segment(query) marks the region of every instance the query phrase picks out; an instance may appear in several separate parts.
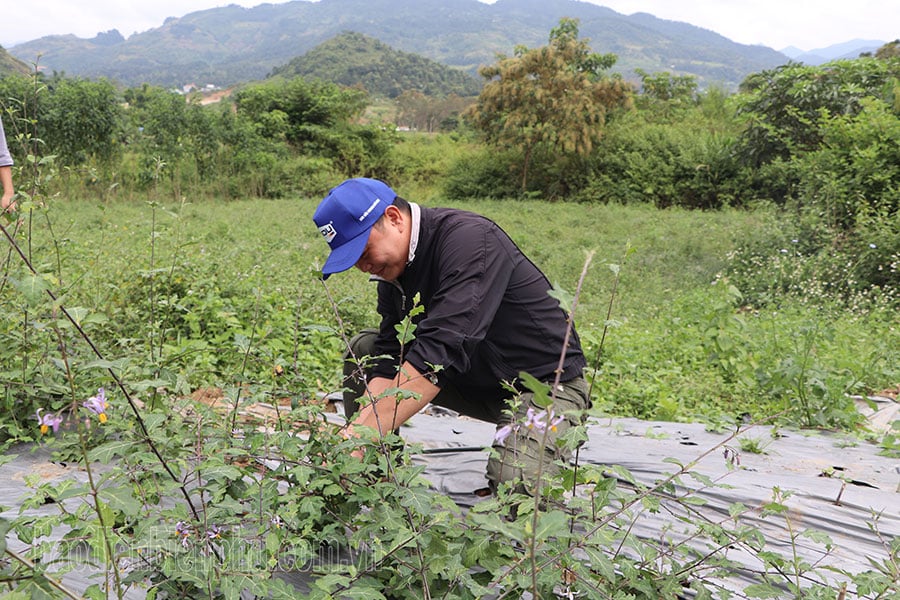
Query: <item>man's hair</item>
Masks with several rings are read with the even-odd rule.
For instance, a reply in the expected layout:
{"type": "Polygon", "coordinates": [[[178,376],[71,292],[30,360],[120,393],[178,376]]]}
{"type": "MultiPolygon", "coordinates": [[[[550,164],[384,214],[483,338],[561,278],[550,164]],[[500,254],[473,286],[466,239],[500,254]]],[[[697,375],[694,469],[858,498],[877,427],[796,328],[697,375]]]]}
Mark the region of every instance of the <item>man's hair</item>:
{"type": "MultiPolygon", "coordinates": [[[[411,210],[409,202],[400,196],[396,196],[391,204],[399,209],[407,215],[411,215],[411,210]]],[[[384,221],[386,217],[386,212],[372,225],[382,230],[384,226],[384,221]]]]}
{"type": "Polygon", "coordinates": [[[392,205],[397,207],[407,214],[411,214],[411,211],[409,202],[403,198],[397,195],[392,203],[392,205]]]}

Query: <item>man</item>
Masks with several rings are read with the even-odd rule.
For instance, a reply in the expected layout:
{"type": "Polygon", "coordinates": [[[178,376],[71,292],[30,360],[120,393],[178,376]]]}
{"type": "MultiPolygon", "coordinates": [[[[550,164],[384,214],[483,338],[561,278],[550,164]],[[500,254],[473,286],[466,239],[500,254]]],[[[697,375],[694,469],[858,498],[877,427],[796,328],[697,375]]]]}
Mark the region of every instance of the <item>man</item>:
{"type": "Polygon", "coordinates": [[[0,195],[0,213],[12,212],[16,210],[16,205],[13,201],[15,193],[13,184],[12,173],[13,160],[9,151],[3,127],[2,119],[0,119],[0,187],[2,187],[2,195],[0,195]]]}
{"type": "Polygon", "coordinates": [[[349,179],[331,190],[316,209],[313,219],[332,250],[322,269],[323,279],[354,266],[378,281],[379,331],[367,330],[352,340],[345,365],[345,410],[352,419],[345,434],[359,436],[362,425],[384,434],[396,429],[430,402],[499,426],[486,473],[491,491],[500,483],[518,480],[533,485],[541,460],[544,474],[556,470],[554,460],[567,460],[571,455],[556,444],[557,438],[580,420],[580,412],[589,407],[588,389],[582,373],[586,365],[575,330],[571,329],[565,355],[560,361],[569,326],[566,313],[549,294],[551,283],[493,221],[463,210],[421,207],[398,197],[391,188],[376,179],[349,179]],[[530,402],[533,396],[518,380],[521,372],[553,385],[559,368],[559,383],[554,392],[553,416],[530,402]],[[414,312],[414,339],[401,345],[396,328],[414,309],[415,298],[424,310],[414,312]],[[513,396],[520,399],[515,415],[507,410],[513,396]]]}

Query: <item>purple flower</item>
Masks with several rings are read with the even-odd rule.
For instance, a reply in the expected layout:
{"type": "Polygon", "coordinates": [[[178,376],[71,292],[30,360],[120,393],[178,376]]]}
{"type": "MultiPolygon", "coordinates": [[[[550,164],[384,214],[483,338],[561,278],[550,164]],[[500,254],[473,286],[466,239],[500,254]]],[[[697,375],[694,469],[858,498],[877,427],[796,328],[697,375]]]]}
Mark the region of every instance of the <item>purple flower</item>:
{"type": "Polygon", "coordinates": [[[497,430],[495,436],[495,442],[502,445],[509,436],[513,433],[514,429],[513,424],[507,424],[497,430]]]}
{"type": "Polygon", "coordinates": [[[536,412],[530,407],[526,414],[525,426],[539,432],[545,432],[548,428],[553,432],[557,431],[559,425],[563,420],[564,416],[555,416],[555,412],[551,409],[543,411],[536,412]]]}
{"type": "Polygon", "coordinates": [[[108,405],[106,400],[104,387],[98,388],[98,394],[95,396],[90,398],[82,404],[86,408],[97,414],[101,424],[106,423],[107,419],[106,410],[108,405]]]}
{"type": "Polygon", "coordinates": [[[550,420],[549,427],[552,432],[556,432],[560,423],[564,420],[564,416],[559,416],[554,419],[553,416],[553,412],[551,409],[549,417],[550,420]]]}
{"type": "Polygon", "coordinates": [[[190,526],[183,521],[178,521],[175,530],[177,535],[181,538],[181,545],[185,548],[189,547],[190,541],[190,537],[192,534],[192,530],[190,526]]]}
{"type": "Polygon", "coordinates": [[[526,413],[526,419],[524,423],[525,428],[536,430],[540,432],[546,428],[546,423],[542,420],[545,415],[545,412],[536,413],[533,408],[529,407],[526,413]]]}
{"type": "Polygon", "coordinates": [[[40,427],[40,431],[42,435],[46,434],[51,428],[54,433],[56,433],[63,419],[57,414],[53,415],[49,414],[42,416],[41,413],[43,409],[39,408],[36,412],[36,416],[40,427]]]}
{"type": "Polygon", "coordinates": [[[221,537],[222,529],[213,523],[207,530],[207,536],[210,540],[219,538],[221,537]]]}

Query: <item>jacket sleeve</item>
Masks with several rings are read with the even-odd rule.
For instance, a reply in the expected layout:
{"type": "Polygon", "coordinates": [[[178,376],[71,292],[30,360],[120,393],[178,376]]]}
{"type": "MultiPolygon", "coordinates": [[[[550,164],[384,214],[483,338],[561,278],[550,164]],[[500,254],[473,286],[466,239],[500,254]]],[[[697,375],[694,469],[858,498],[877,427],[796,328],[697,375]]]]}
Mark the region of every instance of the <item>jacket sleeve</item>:
{"type": "Polygon", "coordinates": [[[12,166],[14,163],[9,151],[3,127],[2,119],[0,119],[0,167],[8,166],[12,166]]]}

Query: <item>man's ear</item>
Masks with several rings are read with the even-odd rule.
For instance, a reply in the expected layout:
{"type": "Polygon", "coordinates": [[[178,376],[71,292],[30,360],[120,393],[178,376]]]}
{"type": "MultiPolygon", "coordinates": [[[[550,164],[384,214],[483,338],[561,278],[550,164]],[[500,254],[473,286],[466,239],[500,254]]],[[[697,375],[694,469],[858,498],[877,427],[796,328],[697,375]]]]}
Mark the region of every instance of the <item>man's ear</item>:
{"type": "Polygon", "coordinates": [[[402,227],[404,223],[403,213],[397,206],[393,205],[389,205],[385,210],[385,216],[388,221],[391,225],[395,227],[400,226],[400,231],[403,231],[402,227]]]}

